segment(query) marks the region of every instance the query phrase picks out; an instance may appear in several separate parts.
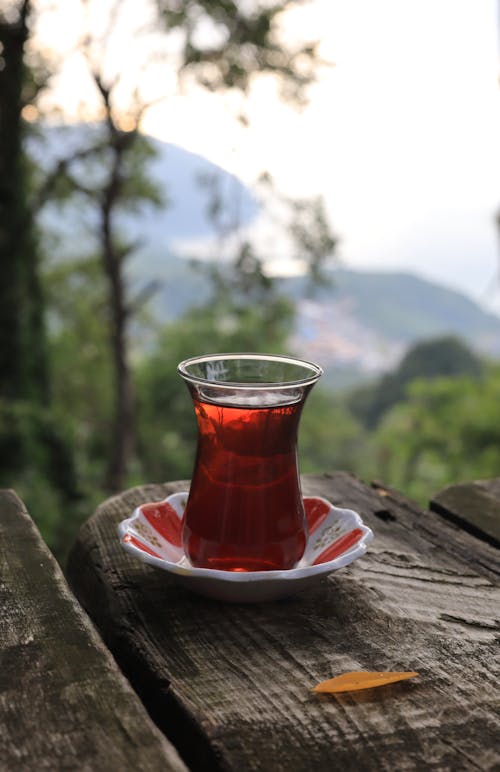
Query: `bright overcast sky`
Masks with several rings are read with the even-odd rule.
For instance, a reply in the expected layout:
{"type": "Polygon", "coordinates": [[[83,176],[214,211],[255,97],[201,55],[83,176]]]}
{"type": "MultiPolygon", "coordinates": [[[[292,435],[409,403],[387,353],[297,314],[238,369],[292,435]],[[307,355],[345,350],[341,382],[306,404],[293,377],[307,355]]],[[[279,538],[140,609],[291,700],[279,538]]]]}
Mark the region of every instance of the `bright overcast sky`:
{"type": "MultiPolygon", "coordinates": [[[[460,289],[500,307],[500,292],[490,292],[498,266],[498,248],[494,217],[500,206],[500,108],[497,0],[314,0],[291,20],[290,29],[298,28],[322,40],[322,53],[336,63],[313,91],[309,107],[299,114],[278,105],[273,90],[265,84],[257,90],[248,108],[252,127],[244,134],[234,126],[219,97],[176,97],[150,111],[143,128],[155,136],[202,154],[251,182],[266,167],[284,191],[295,195],[322,194],[341,242],[339,254],[347,266],[411,270],[460,289]]],[[[70,42],[76,0],[65,0],[58,11],[60,25],[51,24],[52,35],[70,42]]],[[[66,109],[71,110],[70,94],[82,96],[84,89],[75,89],[79,66],[68,57],[68,81],[60,83],[66,109]]],[[[114,51],[125,67],[134,65],[125,42],[114,51]]],[[[123,0],[123,5],[134,7],[132,0],[123,0]]]]}

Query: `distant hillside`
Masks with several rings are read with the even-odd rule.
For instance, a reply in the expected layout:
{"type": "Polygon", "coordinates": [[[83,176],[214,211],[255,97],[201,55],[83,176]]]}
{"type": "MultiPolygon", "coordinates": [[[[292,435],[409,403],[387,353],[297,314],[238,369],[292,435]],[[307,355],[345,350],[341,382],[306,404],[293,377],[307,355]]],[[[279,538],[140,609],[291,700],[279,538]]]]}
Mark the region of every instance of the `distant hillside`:
{"type": "Polygon", "coordinates": [[[484,311],[474,302],[462,294],[408,273],[367,272],[338,269],[332,273],[333,286],[320,289],[312,299],[301,299],[301,282],[295,281],[292,293],[298,300],[298,321],[293,340],[297,350],[319,360],[327,370],[331,368],[350,374],[354,380],[383,372],[393,367],[413,343],[450,334],[462,338],[477,352],[495,358],[500,357],[500,318],[484,311]]]}
{"type": "Polygon", "coordinates": [[[337,300],[351,300],[356,317],[363,323],[372,327],[389,339],[410,343],[418,339],[429,338],[449,332],[459,335],[487,350],[491,347],[500,353],[500,318],[484,311],[469,298],[458,292],[423,279],[409,273],[369,272],[338,270],[335,274],[337,285],[337,300]]]}
{"type": "MultiPolygon", "coordinates": [[[[418,341],[450,334],[464,339],[477,352],[493,357],[500,357],[500,318],[484,311],[466,296],[408,273],[368,272],[336,269],[330,273],[332,284],[317,289],[311,296],[306,293],[306,280],[298,278],[278,280],[278,290],[297,303],[297,321],[291,336],[291,348],[299,354],[317,360],[329,371],[335,371],[339,384],[364,379],[390,369],[400,360],[410,345],[418,341]]],[[[175,319],[192,305],[203,303],[208,297],[208,290],[200,273],[183,260],[145,254],[136,262],[134,273],[143,280],[158,278],[162,281],[161,290],[152,303],[157,317],[162,320],[175,319]]]]}
{"type": "MultiPolygon", "coordinates": [[[[297,323],[290,336],[290,349],[321,363],[339,385],[376,375],[393,367],[413,342],[450,334],[461,337],[480,353],[500,358],[500,318],[486,312],[464,295],[407,273],[391,272],[368,272],[337,269],[331,272],[332,285],[319,288],[312,296],[307,294],[305,279],[280,279],[278,289],[297,303],[297,323]]],[[[168,205],[160,209],[145,208],[123,216],[119,223],[126,235],[138,239],[143,246],[129,262],[128,271],[130,282],[139,287],[155,279],[161,287],[151,304],[159,321],[176,319],[191,305],[204,302],[209,296],[202,273],[192,270],[188,261],[175,256],[178,241],[209,238],[215,234],[207,212],[207,192],[200,184],[200,178],[213,179],[219,194],[228,205],[227,226],[249,225],[258,214],[258,205],[251,192],[236,177],[205,159],[180,148],[153,140],[157,154],[148,164],[147,173],[158,182],[168,205]]],[[[60,211],[55,207],[47,207],[42,224],[60,236],[59,258],[69,259],[73,253],[91,253],[94,247],[92,236],[93,212],[80,201],[60,211]]],[[[33,144],[33,154],[40,164],[47,164],[94,140],[99,127],[83,125],[42,129],[41,141],[33,144]]]]}
{"type": "MultiPolygon", "coordinates": [[[[236,176],[205,158],[172,144],[149,138],[157,154],[147,162],[147,173],[157,184],[165,201],[165,206],[160,208],[144,206],[120,217],[120,226],[127,235],[154,249],[172,252],[173,246],[178,240],[205,238],[214,235],[214,228],[208,214],[209,194],[206,181],[211,180],[226,208],[225,223],[229,228],[250,223],[256,216],[259,209],[258,204],[252,193],[236,176]]],[[[70,156],[74,151],[95,144],[100,130],[98,125],[78,124],[41,127],[38,137],[31,140],[29,146],[31,154],[40,165],[51,168],[58,159],[70,156]]],[[[63,218],[59,208],[51,205],[44,210],[42,223],[52,231],[64,237],[70,234],[74,245],[75,230],[89,237],[93,223],[93,214],[81,199],[76,206],[65,207],[63,218]]],[[[81,170],[97,178],[101,170],[85,167],[82,162],[81,170]]]]}

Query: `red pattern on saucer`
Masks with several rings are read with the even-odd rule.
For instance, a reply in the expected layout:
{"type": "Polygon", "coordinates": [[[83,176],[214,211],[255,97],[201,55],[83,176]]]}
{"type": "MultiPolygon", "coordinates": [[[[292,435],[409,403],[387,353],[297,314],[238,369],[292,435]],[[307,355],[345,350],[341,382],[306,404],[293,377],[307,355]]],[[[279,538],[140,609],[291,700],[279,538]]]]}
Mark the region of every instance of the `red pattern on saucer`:
{"type": "Polygon", "coordinates": [[[341,555],[357,543],[363,535],[363,531],[358,528],[352,530],[334,542],[328,547],[314,560],[313,565],[329,562],[341,555]]]}
{"type": "Polygon", "coordinates": [[[373,537],[371,530],[363,523],[360,516],[352,510],[335,507],[326,499],[319,497],[304,497],[304,504],[309,533],[304,556],[294,569],[275,571],[239,572],[193,568],[184,554],[181,535],[182,519],[188,496],[187,492],[172,494],[163,501],[145,503],[136,508],[130,517],[120,523],[118,528],[120,541],[124,548],[142,561],[163,569],[173,575],[177,582],[200,594],[220,600],[238,602],[252,602],[274,600],[304,589],[314,583],[320,578],[351,563],[366,552],[367,546],[373,537]]]}
{"type": "Polygon", "coordinates": [[[173,546],[180,547],[182,543],[181,530],[181,521],[175,509],[166,501],[156,502],[141,505],[141,511],[147,521],[166,541],[170,542],[173,546]]]}
{"type": "Polygon", "coordinates": [[[329,502],[322,498],[316,497],[306,497],[303,499],[309,533],[310,535],[319,528],[330,513],[331,506],[329,502]]]}

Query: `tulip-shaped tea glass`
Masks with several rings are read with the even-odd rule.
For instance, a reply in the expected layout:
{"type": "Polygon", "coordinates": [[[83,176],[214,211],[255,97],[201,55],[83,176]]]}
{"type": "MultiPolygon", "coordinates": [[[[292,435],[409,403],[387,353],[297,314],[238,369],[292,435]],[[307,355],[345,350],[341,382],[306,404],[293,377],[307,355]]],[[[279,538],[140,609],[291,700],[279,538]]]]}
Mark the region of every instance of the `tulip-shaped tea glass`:
{"type": "Polygon", "coordinates": [[[320,366],[286,356],[246,354],[221,354],[191,358],[180,363],[177,370],[187,384],[193,399],[198,426],[198,446],[189,495],[183,520],[182,534],[184,551],[193,566],[232,571],[256,571],[294,568],[301,558],[307,541],[307,527],[300,485],[297,457],[297,433],[300,416],[307,395],[322,373],[320,366]]]}

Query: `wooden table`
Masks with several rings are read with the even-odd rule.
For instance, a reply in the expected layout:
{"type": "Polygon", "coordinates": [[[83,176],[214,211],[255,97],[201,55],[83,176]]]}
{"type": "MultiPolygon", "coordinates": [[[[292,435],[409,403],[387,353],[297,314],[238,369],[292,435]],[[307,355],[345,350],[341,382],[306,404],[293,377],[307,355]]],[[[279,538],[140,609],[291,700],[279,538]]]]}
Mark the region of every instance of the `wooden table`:
{"type": "Polygon", "coordinates": [[[144,565],[121,549],[116,536],[116,524],[141,502],[163,499],[170,492],[187,488],[185,482],[135,488],[107,501],[83,527],[68,561],[68,575],[72,588],[101,633],[106,644],[160,730],[176,748],[190,769],[276,772],[337,770],[500,770],[499,626],[500,608],[500,551],[445,517],[447,504],[435,505],[441,512],[424,512],[398,494],[380,487],[369,487],[346,473],[304,477],[303,494],[325,496],[335,504],[354,508],[373,529],[376,536],[365,557],[299,595],[274,603],[250,605],[223,604],[198,597],[178,587],[169,575],[144,565]],[[313,694],[310,689],[320,681],[349,670],[416,670],[420,675],[416,679],[373,690],[334,696],[313,694]]]}
{"type": "Polygon", "coordinates": [[[143,706],[70,591],[60,569],[44,543],[19,498],[11,491],[0,491],[0,771],[5,772],[34,772],[38,770],[88,772],[103,770],[126,772],[187,771],[176,751],[152,722],[143,706]]]}

